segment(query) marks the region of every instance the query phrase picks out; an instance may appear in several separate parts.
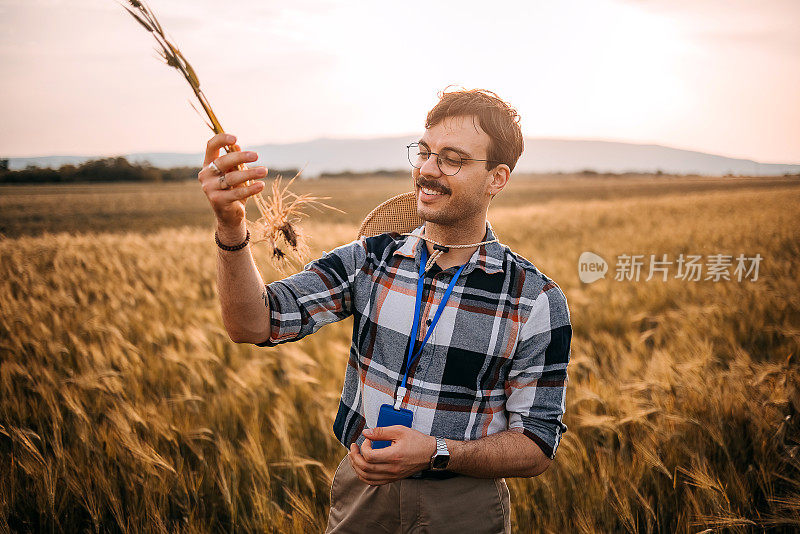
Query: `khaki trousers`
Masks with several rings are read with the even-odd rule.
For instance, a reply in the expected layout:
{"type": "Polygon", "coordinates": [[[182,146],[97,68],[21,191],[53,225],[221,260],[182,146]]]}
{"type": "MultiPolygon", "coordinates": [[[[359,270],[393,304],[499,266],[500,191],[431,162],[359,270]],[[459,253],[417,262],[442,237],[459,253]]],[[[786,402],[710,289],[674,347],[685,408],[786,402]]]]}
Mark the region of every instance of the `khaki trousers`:
{"type": "Polygon", "coordinates": [[[462,475],[445,480],[408,478],[380,486],[371,486],[358,479],[346,455],[337,468],[331,486],[331,506],[326,533],[342,534],[347,533],[437,534],[441,533],[510,534],[510,496],[508,487],[504,478],[487,479],[477,478],[462,475]]]}

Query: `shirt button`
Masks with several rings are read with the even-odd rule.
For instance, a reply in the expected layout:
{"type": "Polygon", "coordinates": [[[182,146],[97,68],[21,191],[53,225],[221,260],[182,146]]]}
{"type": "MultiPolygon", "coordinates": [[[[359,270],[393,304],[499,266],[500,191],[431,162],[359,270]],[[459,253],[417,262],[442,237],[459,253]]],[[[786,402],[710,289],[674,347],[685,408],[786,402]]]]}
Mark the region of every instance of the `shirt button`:
{"type": "Polygon", "coordinates": [[[432,322],[431,318],[426,320],[426,325],[430,326],[432,322]]]}

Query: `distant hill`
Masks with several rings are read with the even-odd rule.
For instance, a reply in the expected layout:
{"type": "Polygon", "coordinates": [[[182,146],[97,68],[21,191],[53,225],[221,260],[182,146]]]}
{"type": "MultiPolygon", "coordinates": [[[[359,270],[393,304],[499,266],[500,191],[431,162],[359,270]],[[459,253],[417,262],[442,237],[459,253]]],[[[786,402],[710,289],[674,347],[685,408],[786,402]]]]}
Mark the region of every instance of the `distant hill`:
{"type": "MultiPolygon", "coordinates": [[[[606,141],[529,138],[525,140],[525,151],[517,166],[516,172],[575,172],[585,170],[620,173],[627,172],[716,175],[776,175],[800,173],[800,164],[783,164],[765,163],[661,146],[606,141]]],[[[247,145],[246,149],[258,151],[260,158],[258,164],[273,168],[305,167],[303,176],[314,177],[323,172],[333,173],[347,171],[364,172],[410,168],[406,158],[405,147],[415,136],[406,136],[369,139],[332,139],[322,138],[304,142],[281,144],[247,145]]],[[[132,163],[148,161],[156,167],[201,166],[203,153],[192,153],[135,153],[123,155],[132,163]]],[[[9,158],[9,169],[16,170],[31,165],[56,168],[63,164],[78,164],[99,156],[42,156],[35,157],[9,158]]]]}

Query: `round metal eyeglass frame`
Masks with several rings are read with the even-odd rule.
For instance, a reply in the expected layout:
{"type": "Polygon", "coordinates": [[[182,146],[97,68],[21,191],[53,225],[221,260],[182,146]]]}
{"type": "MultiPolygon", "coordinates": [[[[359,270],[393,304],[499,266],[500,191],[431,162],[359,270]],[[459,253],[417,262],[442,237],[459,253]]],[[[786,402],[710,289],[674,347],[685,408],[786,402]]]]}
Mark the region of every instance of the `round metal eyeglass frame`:
{"type": "MultiPolygon", "coordinates": [[[[464,157],[452,150],[448,150],[448,153],[451,153],[459,158],[459,164],[457,169],[453,172],[445,172],[442,168],[442,156],[438,153],[428,151],[428,158],[432,155],[436,155],[436,161],[439,171],[446,176],[452,176],[458,173],[463,166],[464,161],[475,161],[499,163],[501,162],[494,160],[470,158],[464,157]]],[[[408,158],[409,162],[414,168],[419,169],[422,167],[416,165],[416,160],[421,157],[418,150],[419,143],[415,142],[407,145],[408,158]]],[[[424,161],[428,161],[426,157],[424,161]]]]}

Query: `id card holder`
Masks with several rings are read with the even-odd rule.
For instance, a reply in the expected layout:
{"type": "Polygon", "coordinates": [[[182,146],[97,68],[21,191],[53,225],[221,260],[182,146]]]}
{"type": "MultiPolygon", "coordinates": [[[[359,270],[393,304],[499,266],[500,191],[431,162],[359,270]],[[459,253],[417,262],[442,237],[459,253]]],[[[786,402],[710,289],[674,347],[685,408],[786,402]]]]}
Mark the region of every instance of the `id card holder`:
{"type": "MultiPolygon", "coordinates": [[[[402,425],[411,428],[413,419],[413,412],[407,409],[395,409],[393,405],[389,404],[383,404],[380,408],[377,427],[383,427],[395,425],[402,425]]],[[[393,442],[385,440],[381,440],[372,442],[372,449],[384,448],[390,446],[393,442]]]]}

